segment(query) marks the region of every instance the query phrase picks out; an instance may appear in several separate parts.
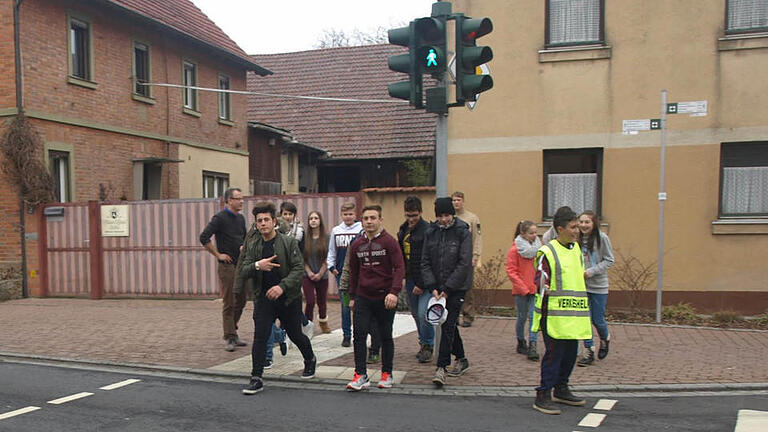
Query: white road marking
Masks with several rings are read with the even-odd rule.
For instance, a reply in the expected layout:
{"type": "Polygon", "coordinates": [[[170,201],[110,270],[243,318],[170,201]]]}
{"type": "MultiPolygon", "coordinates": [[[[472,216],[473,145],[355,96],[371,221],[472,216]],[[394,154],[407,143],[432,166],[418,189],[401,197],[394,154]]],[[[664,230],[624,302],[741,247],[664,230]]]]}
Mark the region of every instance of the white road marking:
{"type": "Polygon", "coordinates": [[[112,390],[132,384],[138,382],[142,381],[138,379],[129,379],[120,382],[105,386],[99,388],[102,390],[112,390]]]}
{"type": "Polygon", "coordinates": [[[48,403],[57,405],[65,403],[93,395],[93,393],[87,392],[83,392],[75,394],[46,402],[48,403]]]}
{"type": "Polygon", "coordinates": [[[768,430],[768,411],[744,410],[739,410],[736,424],[734,432],[763,432],[768,430]]]}
{"type": "Polygon", "coordinates": [[[614,406],[616,404],[617,400],[605,399],[600,399],[595,405],[592,409],[598,410],[602,410],[607,411],[611,410],[614,406]]]}
{"type": "Polygon", "coordinates": [[[2,414],[0,414],[0,420],[2,420],[31,412],[41,409],[40,407],[33,406],[30,406],[2,414]]]}
{"type": "Polygon", "coordinates": [[[603,414],[589,413],[582,419],[578,426],[585,427],[598,427],[607,415],[603,414]]]}

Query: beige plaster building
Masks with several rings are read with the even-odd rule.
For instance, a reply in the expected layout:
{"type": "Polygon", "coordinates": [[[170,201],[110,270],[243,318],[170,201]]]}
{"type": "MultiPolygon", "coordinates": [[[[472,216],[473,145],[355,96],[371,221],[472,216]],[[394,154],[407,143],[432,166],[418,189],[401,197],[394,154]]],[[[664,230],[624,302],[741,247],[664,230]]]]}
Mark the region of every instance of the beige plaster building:
{"type": "MultiPolygon", "coordinates": [[[[482,94],[475,109],[452,108],[449,118],[448,143],[449,190],[465,191],[467,208],[480,216],[483,224],[484,260],[511,247],[516,222],[526,218],[542,223],[542,232],[558,205],[570,205],[577,211],[594,208],[601,216],[615,249],[649,264],[656,261],[658,246],[661,130],[622,134],[622,120],[661,118],[661,89],[668,90],[668,102],[707,101],[707,116],[669,115],[667,119],[665,245],[663,287],[665,305],[685,301],[702,310],[732,309],[761,314],[768,306],[768,266],[764,255],[768,252],[768,102],[768,1],[720,0],[663,1],[659,0],[543,0],[455,0],[453,10],[474,17],[491,17],[495,29],[478,43],[493,47],[494,58],[489,64],[495,88],[482,94]]],[[[655,281],[642,296],[644,306],[654,305],[655,281]]],[[[615,290],[609,298],[611,305],[626,304],[626,296],[615,290]]],[[[512,302],[509,283],[499,292],[499,302],[512,302]]]]}

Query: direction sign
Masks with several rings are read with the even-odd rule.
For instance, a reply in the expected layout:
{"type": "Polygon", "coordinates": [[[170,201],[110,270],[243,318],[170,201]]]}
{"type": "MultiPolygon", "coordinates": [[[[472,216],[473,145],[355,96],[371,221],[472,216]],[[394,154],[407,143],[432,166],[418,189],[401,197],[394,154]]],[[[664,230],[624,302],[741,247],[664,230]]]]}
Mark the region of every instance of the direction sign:
{"type": "Polygon", "coordinates": [[[667,103],[667,114],[689,114],[693,117],[706,116],[707,112],[708,104],[706,100],[704,101],[695,101],[672,103],[667,103]]]}
{"type": "Polygon", "coordinates": [[[661,123],[660,119],[638,119],[634,120],[622,120],[622,132],[625,134],[636,134],[640,131],[655,130],[661,128],[661,123]]]}
{"type": "MultiPolygon", "coordinates": [[[[490,75],[490,69],[487,63],[475,67],[475,75],[490,75]]],[[[452,79],[455,80],[456,76],[455,67],[456,69],[456,58],[455,53],[451,59],[448,66],[448,70],[452,79]]],[[[469,110],[473,110],[477,103],[477,100],[479,100],[480,95],[478,94],[475,101],[469,101],[466,105],[469,110]]]]}

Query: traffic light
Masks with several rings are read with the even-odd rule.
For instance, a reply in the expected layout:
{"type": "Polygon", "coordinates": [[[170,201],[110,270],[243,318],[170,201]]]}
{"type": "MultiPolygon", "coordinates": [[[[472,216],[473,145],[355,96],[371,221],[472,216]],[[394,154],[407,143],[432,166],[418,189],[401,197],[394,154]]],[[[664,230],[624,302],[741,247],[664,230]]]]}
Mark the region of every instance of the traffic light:
{"type": "Polygon", "coordinates": [[[446,38],[445,19],[442,17],[426,17],[415,20],[415,26],[417,49],[417,64],[420,66],[422,73],[439,74],[443,73],[446,69],[446,38]]]}
{"type": "Polygon", "coordinates": [[[388,39],[390,44],[408,47],[409,51],[408,54],[402,54],[389,57],[388,60],[389,69],[399,72],[405,73],[409,75],[409,80],[395,83],[388,85],[388,91],[390,96],[397,98],[408,100],[411,106],[418,108],[423,108],[423,87],[422,74],[417,59],[417,47],[416,21],[411,21],[409,26],[388,30],[388,39]]]}
{"type": "Polygon", "coordinates": [[[478,66],[486,63],[494,57],[491,48],[486,46],[477,46],[476,39],[488,34],[494,30],[490,18],[482,18],[474,19],[466,17],[462,14],[457,14],[455,19],[456,41],[455,45],[456,57],[456,101],[462,104],[467,101],[475,101],[478,94],[488,90],[493,87],[493,81],[490,75],[483,75],[479,73],[478,66]]]}

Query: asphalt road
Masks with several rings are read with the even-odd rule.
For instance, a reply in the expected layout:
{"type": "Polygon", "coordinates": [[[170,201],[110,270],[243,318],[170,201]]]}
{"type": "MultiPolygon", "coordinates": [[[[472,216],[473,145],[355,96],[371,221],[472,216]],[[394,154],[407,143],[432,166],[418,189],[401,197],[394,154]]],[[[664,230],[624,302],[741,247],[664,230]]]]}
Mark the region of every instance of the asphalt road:
{"type": "Polygon", "coordinates": [[[738,409],[768,410],[768,394],[664,397],[588,397],[587,408],[564,407],[563,416],[547,416],[531,410],[532,397],[465,397],[388,394],[382,390],[372,390],[361,394],[329,390],[306,390],[270,385],[259,395],[245,396],[239,392],[244,383],[206,381],[113,373],[26,364],[0,362],[0,431],[247,431],[347,431],[351,430],[396,431],[556,431],[734,431],[738,409]],[[616,400],[611,410],[595,410],[594,405],[600,400],[616,400]],[[596,427],[577,425],[587,419],[594,420],[596,416],[605,415],[596,427]],[[27,407],[40,408],[11,417],[6,416],[27,407]],[[100,388],[122,382],[122,387],[107,390],[100,388]],[[62,397],[81,395],[77,399],[61,402],[62,397]],[[125,384],[130,379],[141,380],[125,384]]]}

